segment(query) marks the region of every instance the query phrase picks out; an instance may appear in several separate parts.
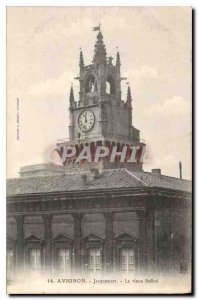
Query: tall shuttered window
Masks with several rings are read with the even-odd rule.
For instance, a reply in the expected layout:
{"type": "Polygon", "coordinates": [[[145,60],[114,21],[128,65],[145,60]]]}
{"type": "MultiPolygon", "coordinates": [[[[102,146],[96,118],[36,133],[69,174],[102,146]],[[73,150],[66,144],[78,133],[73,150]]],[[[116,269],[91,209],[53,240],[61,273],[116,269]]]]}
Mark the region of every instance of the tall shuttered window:
{"type": "Polygon", "coordinates": [[[29,262],[30,270],[35,271],[40,271],[41,267],[41,250],[36,248],[33,248],[29,250],[29,262]]]}
{"type": "Polygon", "coordinates": [[[14,271],[14,251],[11,249],[7,249],[7,276],[9,277],[13,275],[14,271]]]}
{"type": "Polygon", "coordinates": [[[88,263],[88,267],[90,272],[96,273],[100,273],[102,270],[102,262],[101,249],[95,248],[90,248],[89,250],[88,263]]]}
{"type": "Polygon", "coordinates": [[[128,273],[135,272],[135,256],[134,249],[130,248],[122,248],[120,252],[120,266],[121,272],[128,273]]]}
{"type": "Polygon", "coordinates": [[[71,271],[71,253],[70,249],[65,248],[61,248],[57,250],[57,271],[60,273],[70,273],[71,271]]]}

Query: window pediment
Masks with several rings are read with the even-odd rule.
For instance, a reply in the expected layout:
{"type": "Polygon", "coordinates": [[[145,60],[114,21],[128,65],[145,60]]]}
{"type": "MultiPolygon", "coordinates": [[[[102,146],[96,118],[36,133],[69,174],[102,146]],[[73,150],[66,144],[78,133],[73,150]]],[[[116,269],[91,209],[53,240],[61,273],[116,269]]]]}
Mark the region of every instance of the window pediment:
{"type": "Polygon", "coordinates": [[[114,237],[114,239],[117,241],[121,241],[119,242],[124,241],[137,242],[138,240],[138,238],[136,236],[129,234],[125,232],[122,232],[122,233],[114,237]]]}
{"type": "Polygon", "coordinates": [[[83,239],[83,243],[87,246],[86,247],[90,248],[88,247],[101,247],[104,243],[104,239],[99,236],[95,234],[91,234],[87,236],[86,235],[83,239]]]}
{"type": "Polygon", "coordinates": [[[84,237],[83,240],[86,241],[99,241],[103,242],[105,240],[98,235],[94,234],[90,234],[90,235],[84,237]]]}
{"type": "Polygon", "coordinates": [[[30,235],[29,237],[25,238],[25,242],[42,243],[40,242],[42,242],[42,239],[34,235],[30,235]]]}
{"type": "Polygon", "coordinates": [[[72,244],[73,240],[72,238],[63,234],[60,234],[56,236],[52,239],[54,243],[55,242],[64,242],[70,244],[72,244]]]}

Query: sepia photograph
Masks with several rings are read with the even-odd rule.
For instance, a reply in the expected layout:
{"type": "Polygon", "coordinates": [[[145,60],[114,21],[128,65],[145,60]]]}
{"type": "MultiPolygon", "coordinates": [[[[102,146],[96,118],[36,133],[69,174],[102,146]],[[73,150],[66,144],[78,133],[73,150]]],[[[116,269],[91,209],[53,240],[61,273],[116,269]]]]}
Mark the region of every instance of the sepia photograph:
{"type": "Polygon", "coordinates": [[[6,86],[7,159],[6,166],[6,276],[7,294],[170,294],[192,294],[192,54],[192,7],[188,6],[82,6],[9,6],[6,10],[6,67],[7,71],[6,86]]]}

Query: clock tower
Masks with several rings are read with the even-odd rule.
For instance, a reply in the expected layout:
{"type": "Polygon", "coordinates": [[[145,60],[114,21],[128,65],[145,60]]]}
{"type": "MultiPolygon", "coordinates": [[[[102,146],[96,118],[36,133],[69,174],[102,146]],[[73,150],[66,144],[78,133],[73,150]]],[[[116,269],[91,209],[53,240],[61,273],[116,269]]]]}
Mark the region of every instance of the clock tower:
{"type": "MultiPolygon", "coordinates": [[[[73,87],[71,87],[69,101],[70,122],[69,129],[69,141],[70,145],[74,145],[78,148],[83,145],[118,145],[121,147],[124,145],[134,145],[142,147],[144,144],[140,142],[140,131],[132,125],[132,97],[130,87],[128,87],[126,102],[122,99],[121,90],[121,81],[126,78],[121,77],[120,68],[121,66],[120,55],[118,51],[116,57],[116,61],[114,64],[112,56],[108,57],[103,40],[103,36],[100,29],[96,41],[92,63],[85,66],[82,50],[80,50],[79,69],[79,75],[75,79],[79,81],[79,98],[76,102],[74,95],[73,87]]],[[[138,169],[142,169],[142,163],[120,165],[117,163],[109,163],[105,161],[98,167],[107,168],[127,167],[138,169]]]]}

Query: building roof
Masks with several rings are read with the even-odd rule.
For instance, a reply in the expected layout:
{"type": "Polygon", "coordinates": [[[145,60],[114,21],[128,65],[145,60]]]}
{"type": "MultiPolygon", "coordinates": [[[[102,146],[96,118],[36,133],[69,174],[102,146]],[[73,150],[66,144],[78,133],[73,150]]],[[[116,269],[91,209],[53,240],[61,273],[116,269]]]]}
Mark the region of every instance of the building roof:
{"type": "Polygon", "coordinates": [[[123,169],[107,169],[96,172],[91,172],[67,174],[48,176],[42,176],[22,178],[7,179],[7,195],[9,196],[23,194],[43,193],[58,192],[76,191],[97,190],[110,189],[133,188],[143,187],[147,188],[152,187],[156,187],[187,192],[191,192],[191,181],[181,179],[162,175],[160,174],[153,174],[148,172],[123,169]]]}

